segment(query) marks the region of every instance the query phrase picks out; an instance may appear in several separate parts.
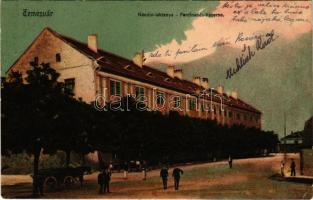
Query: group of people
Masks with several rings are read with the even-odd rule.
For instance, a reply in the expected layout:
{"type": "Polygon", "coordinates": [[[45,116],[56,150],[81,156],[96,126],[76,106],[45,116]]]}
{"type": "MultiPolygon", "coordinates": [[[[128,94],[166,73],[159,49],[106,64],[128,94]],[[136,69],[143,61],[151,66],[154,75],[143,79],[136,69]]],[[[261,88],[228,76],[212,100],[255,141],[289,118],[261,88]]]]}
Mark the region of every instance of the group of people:
{"type": "MultiPolygon", "coordinates": [[[[179,168],[174,168],[172,174],[172,175],[174,179],[174,184],[175,190],[178,190],[179,188],[180,177],[183,173],[183,170],[179,168]]],[[[162,179],[163,185],[163,189],[165,190],[167,189],[168,175],[169,177],[168,169],[167,167],[163,167],[160,172],[160,176],[162,179]]]]}
{"type": "Polygon", "coordinates": [[[105,192],[110,193],[109,187],[111,178],[111,170],[108,168],[106,168],[98,174],[98,183],[100,187],[99,192],[99,194],[104,194],[107,193],[105,192]]]}
{"type": "MultiPolygon", "coordinates": [[[[111,193],[110,192],[109,188],[111,177],[111,172],[110,168],[106,168],[98,174],[98,183],[100,188],[99,189],[99,194],[111,193]]],[[[177,190],[179,189],[179,185],[180,177],[183,173],[183,170],[179,168],[174,168],[173,171],[172,175],[174,178],[174,184],[175,190],[177,190]]],[[[160,178],[161,176],[163,183],[163,187],[165,191],[167,189],[167,185],[168,175],[169,177],[168,169],[167,167],[163,167],[160,172],[160,178]]]]}
{"type": "MultiPolygon", "coordinates": [[[[290,164],[290,176],[296,176],[296,165],[294,160],[292,157],[290,164]]],[[[284,170],[285,166],[285,163],[283,159],[281,162],[281,176],[285,177],[283,176],[285,176],[284,170]]]]}

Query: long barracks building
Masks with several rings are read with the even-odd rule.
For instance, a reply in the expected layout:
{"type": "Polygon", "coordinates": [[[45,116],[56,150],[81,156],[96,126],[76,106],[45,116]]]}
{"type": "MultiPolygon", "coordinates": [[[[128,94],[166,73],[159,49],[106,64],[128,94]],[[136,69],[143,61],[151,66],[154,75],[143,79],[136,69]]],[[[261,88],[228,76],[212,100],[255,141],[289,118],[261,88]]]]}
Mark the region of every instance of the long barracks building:
{"type": "Polygon", "coordinates": [[[145,97],[145,103],[148,108],[159,108],[161,112],[166,113],[173,109],[177,110],[181,114],[199,118],[215,120],[219,123],[226,125],[241,124],[247,127],[252,127],[261,128],[261,112],[252,106],[239,99],[237,92],[232,92],[230,96],[224,93],[222,85],[210,90],[208,78],[194,77],[192,81],[183,80],[183,71],[172,66],[168,66],[166,73],[143,64],[143,54],[137,54],[132,61],[99,49],[96,35],[89,35],[87,43],[83,43],[58,33],[46,27],[36,38],[26,50],[9,69],[8,73],[13,70],[19,71],[25,76],[25,72],[30,69],[30,62],[33,61],[39,63],[48,63],[60,73],[60,81],[64,81],[66,88],[73,91],[75,97],[87,102],[94,102],[99,95],[103,96],[105,102],[130,94],[137,97],[145,97]],[[205,98],[203,98],[203,93],[206,93],[205,98]]]}

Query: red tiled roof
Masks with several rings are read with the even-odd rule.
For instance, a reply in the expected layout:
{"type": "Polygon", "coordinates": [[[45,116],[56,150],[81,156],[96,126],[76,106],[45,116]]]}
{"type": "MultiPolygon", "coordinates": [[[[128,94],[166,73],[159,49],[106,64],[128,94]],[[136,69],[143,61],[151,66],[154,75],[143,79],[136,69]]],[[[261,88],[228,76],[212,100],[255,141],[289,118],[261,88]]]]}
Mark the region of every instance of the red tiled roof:
{"type": "MultiPolygon", "coordinates": [[[[45,28],[53,34],[71,46],[85,55],[91,58],[98,60],[98,64],[100,65],[100,71],[102,71],[122,76],[143,82],[173,90],[187,94],[194,95],[198,94],[199,91],[203,91],[205,89],[192,82],[185,80],[181,80],[175,77],[173,78],[167,75],[167,73],[163,72],[151,67],[145,65],[142,67],[137,66],[130,60],[98,48],[97,53],[88,48],[88,45],[86,44],[66,36],[60,34],[54,31],[49,28],[45,28]]],[[[261,113],[261,112],[252,106],[246,103],[239,99],[235,99],[223,93],[223,103],[227,105],[254,112],[261,113]]],[[[219,103],[219,98],[215,97],[214,96],[213,100],[219,103]]],[[[215,94],[218,92],[214,90],[213,93],[215,94]]]]}

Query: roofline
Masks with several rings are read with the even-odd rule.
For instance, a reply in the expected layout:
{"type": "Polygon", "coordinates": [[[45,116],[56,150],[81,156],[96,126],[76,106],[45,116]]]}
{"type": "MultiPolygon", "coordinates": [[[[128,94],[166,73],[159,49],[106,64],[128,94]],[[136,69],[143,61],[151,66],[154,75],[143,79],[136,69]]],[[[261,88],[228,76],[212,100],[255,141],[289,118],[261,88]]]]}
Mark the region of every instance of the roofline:
{"type": "Polygon", "coordinates": [[[27,47],[24,51],[18,58],[8,69],[5,73],[7,76],[7,74],[11,69],[22,57],[22,55],[23,57],[25,53],[32,47],[35,42],[39,37],[45,30],[52,30],[48,27],[45,27],[35,38],[27,47]]]}

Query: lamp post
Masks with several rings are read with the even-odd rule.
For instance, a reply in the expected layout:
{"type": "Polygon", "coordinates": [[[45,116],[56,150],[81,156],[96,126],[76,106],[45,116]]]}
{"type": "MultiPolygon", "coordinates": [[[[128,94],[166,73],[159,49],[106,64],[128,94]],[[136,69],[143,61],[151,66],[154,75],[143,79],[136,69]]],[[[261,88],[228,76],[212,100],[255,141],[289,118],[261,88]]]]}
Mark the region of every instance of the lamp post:
{"type": "Polygon", "coordinates": [[[287,156],[287,152],[285,151],[287,151],[286,140],[286,112],[284,112],[284,162],[286,163],[287,156]]]}

